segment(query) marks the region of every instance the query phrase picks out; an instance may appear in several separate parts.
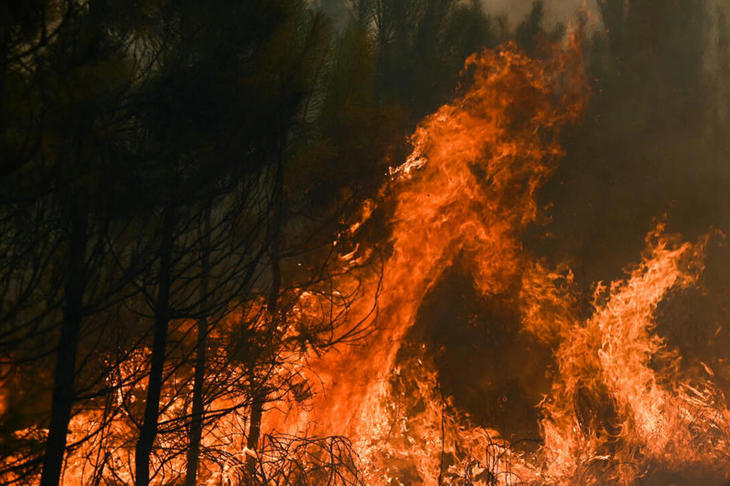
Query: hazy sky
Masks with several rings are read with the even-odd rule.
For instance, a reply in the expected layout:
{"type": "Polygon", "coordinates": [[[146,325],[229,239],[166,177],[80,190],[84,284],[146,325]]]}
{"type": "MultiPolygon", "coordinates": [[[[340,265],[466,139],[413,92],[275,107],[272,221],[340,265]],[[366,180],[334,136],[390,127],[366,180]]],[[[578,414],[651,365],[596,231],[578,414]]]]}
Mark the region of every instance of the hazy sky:
{"type": "MultiPolygon", "coordinates": [[[[573,21],[575,12],[579,7],[584,6],[592,12],[596,11],[596,0],[545,0],[545,4],[547,16],[550,21],[559,21],[566,23],[573,21]]],[[[512,25],[524,18],[530,10],[533,0],[482,0],[486,8],[487,12],[498,15],[503,13],[507,15],[512,25]]]]}

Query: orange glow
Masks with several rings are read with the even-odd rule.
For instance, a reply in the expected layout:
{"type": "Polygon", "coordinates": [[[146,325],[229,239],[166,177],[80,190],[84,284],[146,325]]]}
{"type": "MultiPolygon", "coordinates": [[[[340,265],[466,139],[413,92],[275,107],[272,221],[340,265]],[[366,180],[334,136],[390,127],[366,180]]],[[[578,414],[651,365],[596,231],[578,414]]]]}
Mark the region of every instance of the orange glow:
{"type": "MultiPolygon", "coordinates": [[[[384,264],[382,280],[374,280],[362,290],[361,308],[352,309],[352,316],[366,315],[378,288],[376,329],[364,346],[351,348],[347,353],[332,353],[312,363],[314,374],[323,384],[311,407],[284,418],[270,412],[267,427],[299,433],[342,434],[353,438],[367,476],[366,484],[387,484],[389,462],[409,461],[426,484],[436,484],[442,447],[442,409],[434,394],[434,374],[426,370],[417,382],[428,408],[416,417],[398,417],[388,382],[403,335],[412,325],[424,296],[459,254],[472,259],[476,283],[483,294],[498,295],[519,279],[530,262],[519,241],[519,232],[537,219],[536,191],[549,176],[562,152],[557,139],[563,127],[580,116],[585,99],[586,86],[577,44],[556,53],[550,61],[529,60],[511,44],[496,52],[487,51],[466,60],[465,72],[472,82],[460,97],[424,120],[411,137],[413,152],[403,165],[391,170],[395,182],[386,191],[394,206],[390,255],[384,264]],[[394,439],[393,427],[412,428],[399,439],[394,439]]],[[[527,468],[495,431],[474,428],[445,416],[443,428],[449,430],[446,448],[473,451],[460,454],[468,470],[469,457],[483,457],[485,450],[501,449],[490,468],[505,470],[507,482],[521,475],[513,471],[527,468]]]]}
{"type": "MultiPolygon", "coordinates": [[[[378,205],[392,209],[387,255],[381,272],[356,279],[348,269],[373,249],[358,248],[340,256],[341,271],[335,284],[343,301],[324,306],[316,291],[294,291],[287,323],[274,329],[286,352],[267,377],[274,384],[294,379],[308,382],[313,391],[265,405],[261,434],[284,434],[284,438],[344,436],[351,440],[365,484],[632,484],[652,466],[674,471],[689,467],[721,469],[730,478],[730,411],[708,365],[703,376],[685,376],[679,369],[680,356],[655,332],[656,307],[670,294],[695,285],[703,270],[703,255],[709,236],[692,244],[666,232],[661,223],[647,235],[645,253],[621,280],[596,284],[588,318],[579,309],[579,297],[569,266],[552,267],[524,249],[520,239],[525,228],[538,221],[537,191],[551,174],[563,153],[559,140],[562,129],[579,120],[588,94],[578,44],[570,43],[545,60],[529,59],[512,44],[471,56],[465,63],[463,86],[455,100],[424,119],[411,136],[412,153],[403,164],[390,170],[391,179],[376,201],[368,201],[349,232],[356,234],[378,205]],[[524,452],[503,438],[495,427],[477,426],[469,416],[452,411],[450,396],[441,396],[438,373],[427,348],[398,363],[396,356],[428,292],[458,257],[470,262],[476,287],[483,295],[500,297],[517,288],[521,331],[534,336],[553,353],[556,367],[550,392],[539,405],[540,442],[533,452],[524,452]],[[334,320],[345,322],[344,329],[373,326],[363,343],[341,346],[321,356],[295,341],[295,326],[334,320]],[[407,383],[414,395],[400,393],[396,383],[407,383]],[[395,475],[395,470],[409,470],[410,478],[395,475]]],[[[106,460],[105,477],[131,483],[134,447],[130,415],[119,403],[135,403],[135,390],[144,389],[144,382],[120,387],[113,398],[119,413],[99,435],[69,455],[64,474],[65,484],[87,484],[91,465],[106,460]]],[[[258,457],[263,465],[274,464],[279,450],[273,436],[264,439],[256,452],[247,448],[248,407],[215,421],[206,428],[202,445],[223,452],[225,459],[217,463],[202,457],[201,479],[210,485],[241,482],[246,474],[246,457],[258,457]]],[[[277,322],[260,301],[227,317],[224,327],[246,320],[253,328],[277,322]]],[[[70,443],[104,420],[104,406],[79,414],[71,425],[70,443]]],[[[152,462],[162,479],[184,475],[185,452],[152,462]]],[[[183,369],[167,381],[167,397],[178,396],[180,387],[193,388],[183,369]]],[[[186,415],[189,402],[178,401],[163,410],[162,422],[186,415]]],[[[160,436],[158,448],[168,451],[185,440],[175,433],[160,436]]],[[[131,358],[122,373],[134,377],[146,357],[142,354],[131,358]]],[[[253,372],[242,362],[231,363],[230,373],[244,380],[253,372]]],[[[237,397],[225,396],[212,403],[211,410],[237,406],[237,397]]],[[[303,454],[293,440],[285,444],[290,454],[303,454]]],[[[223,351],[214,360],[231,358],[223,351]]]]}
{"type": "Polygon", "coordinates": [[[654,311],[668,292],[693,285],[703,268],[702,255],[707,237],[696,244],[682,243],[678,237],[664,235],[661,226],[647,236],[647,249],[642,262],[632,269],[625,280],[597,286],[593,302],[593,315],[584,322],[569,322],[560,330],[561,342],[556,352],[559,373],[551,394],[542,405],[544,419],[541,424],[545,441],[542,451],[545,477],[562,482],[580,478],[584,484],[601,484],[610,479],[627,485],[643,475],[649,464],[677,471],[690,466],[720,469],[728,449],[728,419],[730,415],[720,391],[707,377],[683,377],[678,369],[679,357],[654,331],[654,311]]]}

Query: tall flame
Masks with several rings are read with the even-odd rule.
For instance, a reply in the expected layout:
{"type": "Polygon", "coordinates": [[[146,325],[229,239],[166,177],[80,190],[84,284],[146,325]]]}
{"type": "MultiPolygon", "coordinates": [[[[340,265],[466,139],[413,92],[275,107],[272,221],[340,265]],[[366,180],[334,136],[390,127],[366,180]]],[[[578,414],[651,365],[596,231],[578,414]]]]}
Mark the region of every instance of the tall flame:
{"type": "Polygon", "coordinates": [[[391,484],[390,465],[406,461],[424,484],[579,484],[632,483],[652,469],[675,471],[698,467],[727,477],[730,468],[717,466],[728,454],[729,413],[721,392],[708,378],[681,377],[678,355],[655,333],[654,314],[659,304],[670,292],[694,285],[702,269],[702,254],[707,238],[695,244],[681,243],[678,237],[664,234],[661,225],[648,235],[645,258],[629,272],[627,279],[596,287],[591,318],[582,319],[570,268],[550,269],[525,251],[519,241],[520,231],[537,219],[536,191],[551,173],[562,152],[557,139],[563,126],[579,117],[585,102],[586,84],[581,69],[578,45],[572,44],[548,61],[530,60],[510,45],[497,52],[486,51],[467,60],[465,71],[472,75],[472,85],[458,98],[424,120],[412,136],[413,151],[406,163],[394,170],[392,250],[383,267],[375,332],[364,347],[328,356],[312,365],[325,388],[310,412],[298,414],[300,430],[344,434],[353,438],[367,473],[366,484],[391,484]],[[494,430],[472,424],[468,417],[447,413],[449,398],[438,396],[434,365],[417,358],[396,367],[396,354],[427,293],[458,255],[470,260],[475,284],[484,295],[499,295],[518,284],[522,331],[533,335],[552,350],[558,367],[552,389],[539,406],[540,449],[530,454],[516,450],[494,430]],[[412,381],[415,398],[396,397],[392,388],[393,375],[412,381]]]}
{"type": "MultiPolygon", "coordinates": [[[[545,61],[529,59],[510,43],[498,51],[485,51],[467,59],[464,70],[471,82],[460,97],[423,120],[410,139],[414,148],[406,163],[392,171],[395,181],[390,196],[393,208],[391,251],[383,266],[382,281],[374,279],[364,287],[360,315],[364,315],[370,297],[379,289],[375,330],[363,347],[354,347],[345,354],[331,354],[312,364],[316,375],[325,385],[322,393],[311,409],[296,416],[298,430],[342,434],[355,437],[358,450],[366,463],[371,452],[385,446],[377,441],[392,428],[383,402],[388,393],[388,379],[405,332],[414,324],[417,312],[428,291],[459,254],[470,258],[474,265],[473,274],[481,293],[492,295],[502,293],[519,278],[528,259],[519,241],[519,232],[537,218],[536,192],[553,170],[562,151],[557,139],[564,125],[579,118],[585,99],[586,86],[580,61],[579,46],[574,44],[545,61]]],[[[282,423],[270,422],[269,427],[282,427],[282,423]]],[[[426,473],[435,481],[433,470],[426,473]]]]}
{"type": "Polygon", "coordinates": [[[647,236],[647,251],[641,263],[631,270],[627,279],[596,287],[592,316],[584,322],[565,320],[559,332],[560,344],[556,350],[559,372],[550,395],[543,404],[544,457],[546,477],[556,480],[579,480],[584,484],[602,484],[610,479],[628,485],[652,468],[679,471],[693,467],[728,474],[730,470],[726,463],[730,414],[720,390],[706,377],[683,376],[679,369],[679,355],[656,334],[654,316],[657,306],[669,293],[695,284],[703,268],[702,257],[708,236],[694,245],[663,234],[661,225],[647,236]]]}

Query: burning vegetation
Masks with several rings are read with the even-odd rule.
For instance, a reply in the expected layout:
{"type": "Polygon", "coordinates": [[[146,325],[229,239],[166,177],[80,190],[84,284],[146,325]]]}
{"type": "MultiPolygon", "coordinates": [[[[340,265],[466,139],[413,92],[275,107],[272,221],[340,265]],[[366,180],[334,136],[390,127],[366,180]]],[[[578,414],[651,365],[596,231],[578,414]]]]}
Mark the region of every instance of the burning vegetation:
{"type": "Polygon", "coordinates": [[[508,17],[493,17],[479,1],[326,1],[194,2],[38,1],[5,8],[0,98],[3,155],[0,218],[0,478],[2,484],[81,485],[599,485],[725,484],[730,478],[730,287],[726,234],[730,229],[729,110],[730,39],[723,5],[705,1],[600,0],[577,11],[568,27],[550,25],[541,1],[512,29],[508,17]]]}

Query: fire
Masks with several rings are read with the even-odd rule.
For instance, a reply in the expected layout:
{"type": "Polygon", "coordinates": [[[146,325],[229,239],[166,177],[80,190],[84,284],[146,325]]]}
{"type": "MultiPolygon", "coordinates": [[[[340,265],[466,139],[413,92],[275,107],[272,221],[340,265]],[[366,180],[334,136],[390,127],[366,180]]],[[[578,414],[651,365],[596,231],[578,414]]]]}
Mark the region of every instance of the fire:
{"type": "MultiPolygon", "coordinates": [[[[625,280],[596,285],[590,318],[582,318],[572,273],[567,266],[551,269],[521,248],[519,233],[537,218],[536,192],[562,153],[557,139],[563,126],[579,118],[585,99],[585,83],[575,45],[548,61],[530,60],[511,47],[470,57],[465,68],[474,81],[464,94],[423,121],[411,138],[414,149],[406,163],[390,172],[394,177],[391,252],[383,268],[375,332],[364,346],[314,362],[312,366],[325,385],[312,409],[295,415],[297,431],[338,433],[352,437],[366,473],[366,484],[404,484],[415,481],[427,484],[630,484],[653,469],[715,468],[728,455],[728,412],[721,391],[707,378],[680,377],[677,356],[654,331],[654,312],[667,295],[695,284],[702,269],[702,255],[707,237],[694,245],[664,233],[661,225],[647,236],[647,249],[642,261],[630,270],[625,280]],[[552,389],[539,406],[541,436],[538,451],[529,454],[513,447],[493,429],[482,427],[452,410],[448,397],[439,396],[438,378],[426,350],[396,368],[396,354],[426,294],[458,255],[472,261],[474,282],[483,294],[500,296],[517,284],[523,332],[530,333],[552,349],[558,367],[552,389]],[[410,380],[410,396],[398,393],[393,383],[410,380]]],[[[273,419],[269,427],[293,427],[273,419]]]]}
{"type": "Polygon", "coordinates": [[[427,408],[410,426],[421,428],[419,442],[405,440],[399,452],[386,441],[394,427],[388,382],[403,336],[412,325],[424,296],[459,254],[469,257],[474,265],[474,277],[482,294],[498,295],[517,282],[530,259],[522,249],[518,233],[537,218],[536,191],[552,172],[562,152],[558,139],[563,126],[578,119],[585,101],[585,84],[577,44],[556,53],[549,62],[529,59],[510,44],[500,50],[473,55],[466,61],[465,74],[472,81],[460,97],[424,120],[411,137],[413,152],[403,165],[391,171],[395,181],[387,197],[394,206],[390,255],[384,263],[382,281],[375,279],[362,290],[361,307],[350,312],[356,319],[366,314],[377,292],[376,328],[364,347],[354,347],[345,354],[333,354],[311,364],[315,374],[325,384],[310,410],[288,418],[270,416],[268,427],[303,432],[343,434],[352,437],[367,471],[367,484],[387,483],[389,461],[407,456],[427,484],[434,484],[439,476],[438,459],[446,428],[459,431],[450,448],[470,443],[474,452],[486,443],[505,450],[493,466],[505,465],[513,454],[494,431],[471,429],[457,423],[437,425],[445,419],[433,397],[433,375],[426,373],[417,386],[423,393],[427,408]]]}
{"type": "MultiPolygon", "coordinates": [[[[245,481],[249,456],[257,459],[263,475],[292,468],[299,457],[316,458],[322,449],[339,460],[345,471],[337,484],[361,482],[370,485],[413,484],[631,484],[652,469],[719,468],[724,476],[730,476],[726,459],[730,453],[730,412],[707,364],[705,376],[685,376],[679,369],[680,356],[655,331],[656,308],[667,296],[695,285],[703,269],[703,253],[710,236],[690,244],[658,227],[647,235],[647,248],[640,262],[627,270],[625,279],[596,285],[588,318],[581,310],[572,272],[565,264],[554,269],[522,247],[521,233],[538,219],[537,191],[551,174],[563,153],[559,140],[562,129],[579,120],[588,93],[578,44],[555,48],[549,60],[529,59],[512,44],[470,56],[464,68],[465,83],[456,99],[422,121],[409,140],[414,149],[404,164],[390,170],[391,180],[381,193],[381,200],[365,203],[362,219],[349,228],[355,234],[378,205],[391,209],[389,248],[380,273],[356,279],[348,271],[368,249],[357,249],[341,256],[341,280],[336,283],[343,301],[324,306],[317,292],[295,292],[289,318],[295,321],[345,320],[349,330],[372,326],[365,342],[319,356],[293,344],[268,377],[273,380],[308,379],[315,395],[281,396],[275,407],[265,407],[262,428],[266,433],[255,451],[244,440],[250,425],[247,407],[209,424],[202,445],[224,452],[224,461],[202,465],[201,474],[209,484],[245,481]],[[521,331],[534,336],[552,352],[556,362],[552,387],[539,405],[539,446],[527,453],[500,436],[496,428],[477,424],[443,395],[430,350],[423,346],[399,362],[396,357],[427,293],[457,258],[471,262],[474,284],[483,295],[502,297],[516,288],[521,331]]],[[[64,475],[67,484],[85,484],[90,465],[104,463],[103,474],[121,482],[131,482],[133,414],[120,404],[135,404],[134,391],[145,384],[126,378],[140,374],[146,356],[133,356],[123,373],[110,404],[79,414],[71,425],[70,443],[84,436],[90,427],[102,431],[81,448],[70,451],[64,475]]],[[[276,319],[257,301],[227,318],[267,327],[276,319]]],[[[161,478],[180,477],[185,454],[169,450],[153,462],[161,478]]],[[[188,402],[168,402],[160,420],[164,425],[187,413],[188,402]]],[[[173,374],[167,384],[170,397],[185,396],[178,391],[191,383],[173,374]]],[[[236,398],[224,397],[210,404],[212,411],[238,407],[236,398]]],[[[230,371],[242,380],[252,379],[245,363],[237,363],[230,371]]],[[[169,443],[158,444],[163,451],[182,441],[172,433],[169,443]]],[[[283,342],[289,338],[285,326],[274,328],[283,342]]]]}
{"type": "Polygon", "coordinates": [[[580,479],[584,483],[602,484],[609,479],[628,485],[646,473],[650,466],[678,472],[689,467],[719,468],[728,453],[728,428],[730,416],[721,392],[708,377],[682,377],[678,367],[680,356],[656,334],[654,316],[658,305],[669,293],[694,285],[703,269],[702,256],[708,237],[695,244],[680,241],[678,237],[664,235],[661,226],[647,236],[647,250],[642,261],[629,272],[628,279],[596,286],[592,316],[585,321],[565,321],[556,355],[559,373],[551,394],[541,406],[545,419],[541,422],[545,441],[542,451],[546,476],[559,482],[580,479]]]}

